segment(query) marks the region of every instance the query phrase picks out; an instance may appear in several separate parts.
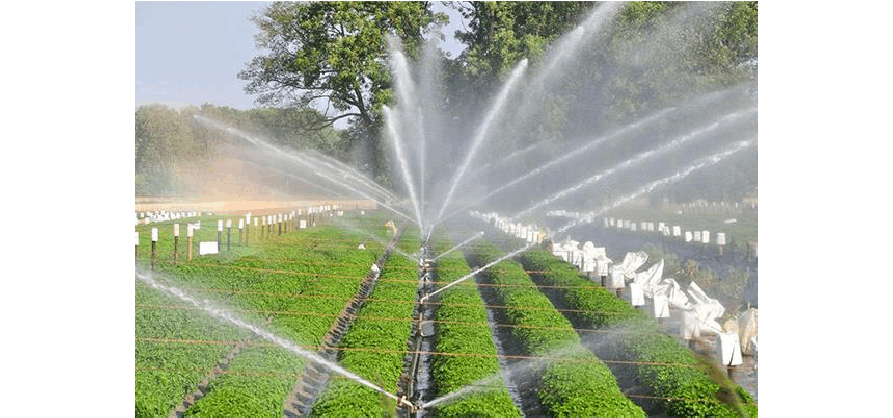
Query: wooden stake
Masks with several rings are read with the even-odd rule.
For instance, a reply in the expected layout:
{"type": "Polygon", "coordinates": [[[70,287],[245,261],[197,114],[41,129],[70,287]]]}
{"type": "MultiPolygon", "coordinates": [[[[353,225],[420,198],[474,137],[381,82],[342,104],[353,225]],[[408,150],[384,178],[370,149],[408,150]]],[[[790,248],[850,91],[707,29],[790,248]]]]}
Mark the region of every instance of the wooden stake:
{"type": "Polygon", "coordinates": [[[193,229],[192,225],[188,225],[187,228],[187,261],[191,261],[193,257],[193,229]]]}
{"type": "Polygon", "coordinates": [[[231,247],[231,234],[232,224],[231,219],[227,219],[226,223],[227,231],[227,251],[230,251],[231,247]]]}
{"type": "Polygon", "coordinates": [[[178,266],[178,250],[179,230],[179,224],[174,224],[174,264],[178,266]]]}
{"type": "Polygon", "coordinates": [[[727,366],[727,374],[728,378],[734,382],[736,378],[737,372],[737,366],[732,365],[728,365],[730,366],[727,366]]]}
{"type": "Polygon", "coordinates": [[[154,273],[155,268],[156,254],[156,249],[158,234],[157,228],[152,228],[151,254],[151,259],[150,261],[151,269],[154,273]]]}

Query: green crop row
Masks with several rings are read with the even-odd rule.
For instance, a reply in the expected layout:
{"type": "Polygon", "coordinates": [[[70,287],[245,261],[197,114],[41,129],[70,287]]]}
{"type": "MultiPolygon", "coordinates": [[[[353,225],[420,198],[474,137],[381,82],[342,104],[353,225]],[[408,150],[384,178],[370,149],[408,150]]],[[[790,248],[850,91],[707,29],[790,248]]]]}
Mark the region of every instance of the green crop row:
{"type": "Polygon", "coordinates": [[[220,359],[233,349],[235,345],[190,345],[174,342],[158,341],[164,339],[221,340],[229,341],[250,339],[250,333],[226,325],[207,314],[183,309],[155,309],[141,308],[140,304],[174,305],[180,300],[143,287],[135,288],[137,304],[135,315],[135,327],[138,339],[135,344],[135,417],[166,416],[170,409],[178,405],[187,393],[194,391],[198,383],[207,376],[220,359]]]}
{"type": "MultiPolygon", "coordinates": [[[[494,293],[500,304],[508,307],[503,310],[508,324],[519,326],[511,329],[512,336],[519,341],[527,355],[557,357],[569,360],[554,361],[545,366],[539,378],[537,394],[542,404],[552,416],[646,416],[641,409],[624,396],[607,366],[581,345],[579,337],[571,326],[570,322],[557,311],[546,297],[537,290],[519,263],[513,260],[505,260],[489,268],[484,275],[491,284],[509,286],[494,286],[494,293]]],[[[504,253],[487,241],[476,241],[469,258],[476,264],[484,265],[501,257],[504,253]]]]}
{"type": "MultiPolygon", "coordinates": [[[[413,330],[412,316],[415,305],[411,303],[395,303],[375,299],[415,301],[417,295],[417,270],[411,269],[418,263],[392,251],[371,296],[373,300],[365,303],[358,313],[358,317],[339,344],[347,350],[340,351],[339,362],[344,368],[375,384],[390,393],[395,393],[402,368],[408,338],[413,330]],[[390,318],[405,318],[407,321],[374,319],[383,317],[390,318]],[[378,349],[396,352],[361,351],[364,349],[378,349]],[[389,278],[407,282],[388,282],[389,278]]],[[[333,378],[314,404],[312,412],[314,416],[357,416],[378,417],[394,414],[395,401],[368,387],[347,378],[333,378]]],[[[407,230],[401,238],[398,248],[409,249],[418,245],[418,231],[407,230]]]]}
{"type": "MultiPolygon", "coordinates": [[[[651,390],[655,397],[663,398],[661,404],[669,416],[734,416],[738,413],[730,406],[716,399],[721,386],[704,371],[704,362],[670,336],[660,332],[660,327],[656,322],[630,305],[601,288],[581,288],[593,284],[590,280],[578,274],[573,266],[545,251],[531,250],[522,254],[519,258],[526,269],[544,272],[537,274],[545,284],[578,287],[563,287],[555,291],[571,309],[590,310],[594,312],[568,314],[577,326],[583,328],[615,328],[636,329],[636,333],[626,333],[611,339],[611,352],[618,360],[638,362],[633,368],[640,382],[651,390]],[[668,365],[643,363],[663,363],[668,365]]],[[[757,416],[757,407],[748,393],[735,385],[735,391],[744,402],[744,408],[750,416],[757,416]]]]}
{"type": "MultiPolygon", "coordinates": [[[[348,232],[332,226],[321,226],[278,236],[259,242],[252,241],[251,253],[234,252],[223,257],[211,256],[197,257],[190,262],[183,260],[179,265],[159,264],[156,268],[155,279],[178,287],[197,300],[211,299],[215,305],[234,312],[245,321],[299,344],[317,345],[331,326],[335,317],[354,294],[378,254],[372,251],[326,244],[334,240],[361,239],[361,234],[348,232]],[[307,251],[306,243],[311,243],[319,250],[307,251]]],[[[137,370],[137,416],[164,416],[172,406],[181,401],[186,390],[191,390],[208,372],[181,371],[177,369],[210,369],[233,345],[211,345],[200,358],[197,350],[187,350],[175,343],[143,343],[147,339],[162,338],[235,341],[253,339],[248,332],[232,333],[236,328],[211,318],[197,327],[185,327],[192,318],[202,318],[202,312],[178,299],[158,296],[159,292],[137,282],[136,304],[137,370]],[[196,354],[188,359],[177,352],[196,354]],[[154,363],[141,362],[139,358],[152,359],[154,363]],[[164,386],[166,395],[156,394],[164,386]],[[146,370],[151,366],[160,370],[146,370]]],[[[306,363],[304,359],[282,349],[252,349],[243,351],[229,364],[228,372],[211,381],[206,395],[186,412],[220,416],[281,416],[284,398],[306,363]],[[264,372],[276,369],[278,376],[264,372]],[[256,356],[249,353],[265,353],[256,356]]]]}
{"type": "MultiPolygon", "coordinates": [[[[467,286],[454,286],[439,294],[441,305],[437,308],[436,319],[441,322],[436,323],[436,343],[434,351],[439,352],[480,354],[487,355],[479,357],[453,356],[435,356],[431,361],[431,374],[436,395],[440,397],[486,378],[486,385],[496,387],[463,396],[459,400],[437,408],[434,412],[436,416],[486,416],[499,417],[522,416],[521,411],[514,405],[501,376],[498,358],[492,357],[498,353],[488,326],[458,324],[454,322],[487,323],[488,318],[481,299],[476,288],[467,286]]],[[[450,282],[472,273],[461,252],[455,250],[437,261],[438,282],[450,282]]],[[[449,250],[446,245],[439,245],[434,249],[437,254],[449,250]]]]}
{"type": "Polygon", "coordinates": [[[607,327],[626,322],[632,318],[644,318],[648,316],[623,300],[616,297],[615,293],[596,285],[593,281],[579,274],[576,267],[556,257],[547,251],[539,249],[523,252],[518,258],[525,270],[543,272],[533,275],[541,278],[551,285],[571,286],[554,290],[567,305],[584,312],[572,312],[568,313],[572,322],[580,324],[587,328],[607,327]]]}

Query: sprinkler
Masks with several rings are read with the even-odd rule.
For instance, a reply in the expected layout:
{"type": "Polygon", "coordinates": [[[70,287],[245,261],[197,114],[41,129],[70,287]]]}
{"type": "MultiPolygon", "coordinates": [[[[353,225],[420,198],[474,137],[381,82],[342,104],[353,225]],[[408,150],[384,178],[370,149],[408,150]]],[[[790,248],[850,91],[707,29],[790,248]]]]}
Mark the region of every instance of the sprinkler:
{"type": "Polygon", "coordinates": [[[403,405],[409,408],[411,413],[416,411],[416,409],[417,405],[409,401],[405,395],[398,400],[398,406],[403,405]]]}

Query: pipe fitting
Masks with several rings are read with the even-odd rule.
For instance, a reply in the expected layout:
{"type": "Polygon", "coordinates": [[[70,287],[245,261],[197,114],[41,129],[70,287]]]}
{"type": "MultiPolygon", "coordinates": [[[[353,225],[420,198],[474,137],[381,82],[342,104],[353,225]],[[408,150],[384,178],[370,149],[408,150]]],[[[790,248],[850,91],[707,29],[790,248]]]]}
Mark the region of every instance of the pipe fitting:
{"type": "Polygon", "coordinates": [[[416,407],[416,405],[409,401],[405,395],[399,399],[398,405],[402,405],[408,407],[410,410],[410,412],[414,412],[416,407]]]}

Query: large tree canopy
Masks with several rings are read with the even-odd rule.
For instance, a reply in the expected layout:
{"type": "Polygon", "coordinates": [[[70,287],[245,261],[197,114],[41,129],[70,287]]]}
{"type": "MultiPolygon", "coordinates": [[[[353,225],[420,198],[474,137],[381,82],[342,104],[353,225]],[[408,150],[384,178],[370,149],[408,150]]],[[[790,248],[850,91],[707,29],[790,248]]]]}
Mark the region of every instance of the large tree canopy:
{"type": "Polygon", "coordinates": [[[387,65],[387,34],[392,33],[400,38],[410,57],[416,54],[426,32],[431,29],[433,23],[446,21],[446,16],[433,14],[427,2],[276,2],[253,19],[262,32],[258,35],[257,46],[269,50],[268,54],[254,58],[245,70],[239,72],[239,78],[250,81],[245,90],[251,94],[259,94],[258,103],[265,105],[277,105],[326,106],[320,126],[330,125],[340,118],[356,117],[366,126],[376,125],[381,106],[392,101],[391,80],[387,65]]]}

